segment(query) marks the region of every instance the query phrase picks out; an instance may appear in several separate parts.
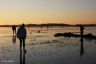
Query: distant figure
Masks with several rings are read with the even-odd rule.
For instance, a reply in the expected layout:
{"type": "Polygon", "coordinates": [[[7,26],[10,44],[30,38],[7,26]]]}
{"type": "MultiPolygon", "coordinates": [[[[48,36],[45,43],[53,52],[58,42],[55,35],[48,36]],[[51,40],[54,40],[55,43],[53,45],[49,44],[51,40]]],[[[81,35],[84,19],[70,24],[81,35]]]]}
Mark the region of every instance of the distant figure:
{"type": "Polygon", "coordinates": [[[83,38],[84,26],[82,25],[80,25],[80,29],[81,39],[83,39],[83,38]]]}
{"type": "Polygon", "coordinates": [[[14,45],[16,42],[16,35],[13,35],[12,41],[14,45]]]}
{"type": "Polygon", "coordinates": [[[19,38],[20,42],[20,50],[23,44],[23,49],[24,49],[26,53],[25,46],[25,42],[27,34],[26,27],[25,29],[25,24],[22,24],[18,30],[17,33],[17,38],[19,38]]]}
{"type": "Polygon", "coordinates": [[[14,25],[12,26],[13,34],[16,34],[16,26],[14,25]]]}
{"type": "Polygon", "coordinates": [[[82,56],[84,52],[83,45],[83,38],[84,26],[82,25],[80,25],[80,29],[81,39],[80,38],[81,45],[80,52],[80,56],[82,56]]]}

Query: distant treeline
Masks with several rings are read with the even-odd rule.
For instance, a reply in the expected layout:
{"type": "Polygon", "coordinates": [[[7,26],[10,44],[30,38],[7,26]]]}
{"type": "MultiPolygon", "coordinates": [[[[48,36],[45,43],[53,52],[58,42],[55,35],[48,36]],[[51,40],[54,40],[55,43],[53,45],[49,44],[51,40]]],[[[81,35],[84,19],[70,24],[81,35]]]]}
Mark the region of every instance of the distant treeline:
{"type": "MultiPolygon", "coordinates": [[[[96,24],[78,24],[74,25],[66,24],[60,24],[51,23],[47,24],[25,24],[26,27],[54,27],[52,26],[57,27],[80,27],[78,26],[82,25],[86,27],[96,27],[96,24]]],[[[12,27],[14,25],[0,25],[0,27],[12,27]]],[[[16,25],[14,26],[19,27],[21,25],[16,25]]]]}

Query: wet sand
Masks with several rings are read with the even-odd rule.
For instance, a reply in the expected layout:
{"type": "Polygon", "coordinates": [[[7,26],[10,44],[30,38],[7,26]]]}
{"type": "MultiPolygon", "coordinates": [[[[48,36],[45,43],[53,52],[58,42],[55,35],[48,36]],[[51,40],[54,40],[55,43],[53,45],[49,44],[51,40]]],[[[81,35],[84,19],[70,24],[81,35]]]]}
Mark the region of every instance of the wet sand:
{"type": "MultiPolygon", "coordinates": [[[[33,30],[28,30],[28,35],[26,41],[26,49],[27,53],[24,54],[21,54],[19,45],[19,41],[16,37],[16,43],[13,36],[10,31],[10,29],[9,29],[7,34],[4,35],[0,34],[1,35],[3,36],[0,36],[0,64],[25,64],[23,63],[28,64],[96,64],[96,45],[95,40],[88,40],[84,39],[83,44],[83,49],[81,49],[81,45],[80,38],[73,38],[57,37],[59,38],[54,37],[54,33],[55,35],[56,31],[46,31],[39,33],[38,33],[34,31],[31,33],[29,33],[33,30]],[[83,50],[82,56],[80,51],[82,51],[83,50]]],[[[21,52],[23,53],[23,51],[21,52]]]]}

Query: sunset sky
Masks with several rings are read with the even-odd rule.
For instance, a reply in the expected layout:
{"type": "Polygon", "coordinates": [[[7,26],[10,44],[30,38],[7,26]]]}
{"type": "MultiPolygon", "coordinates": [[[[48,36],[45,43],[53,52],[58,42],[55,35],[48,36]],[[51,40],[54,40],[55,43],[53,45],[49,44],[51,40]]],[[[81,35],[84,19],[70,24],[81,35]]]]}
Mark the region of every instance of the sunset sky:
{"type": "Polygon", "coordinates": [[[35,24],[48,23],[60,23],[75,24],[88,24],[92,23],[90,24],[96,23],[96,0],[0,0],[0,25],[7,24],[19,24],[24,23],[28,24],[31,23],[35,24]]]}

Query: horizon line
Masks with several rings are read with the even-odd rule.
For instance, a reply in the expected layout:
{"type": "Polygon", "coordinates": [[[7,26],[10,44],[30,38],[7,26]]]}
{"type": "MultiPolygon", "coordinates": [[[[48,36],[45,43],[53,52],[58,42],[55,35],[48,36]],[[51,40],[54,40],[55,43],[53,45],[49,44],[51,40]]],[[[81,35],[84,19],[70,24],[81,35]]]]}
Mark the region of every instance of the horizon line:
{"type": "MultiPolygon", "coordinates": [[[[77,24],[67,24],[67,23],[40,23],[40,24],[36,24],[36,23],[21,23],[21,24],[0,24],[0,25],[21,25],[22,24],[28,25],[28,24],[34,24],[34,25],[42,25],[42,24],[67,24],[67,25],[89,25],[89,23],[80,23],[78,24],[78,23],[77,24]]],[[[90,23],[90,24],[94,24],[94,23],[90,23]]],[[[96,24],[96,23],[95,24],[96,24]]]]}

